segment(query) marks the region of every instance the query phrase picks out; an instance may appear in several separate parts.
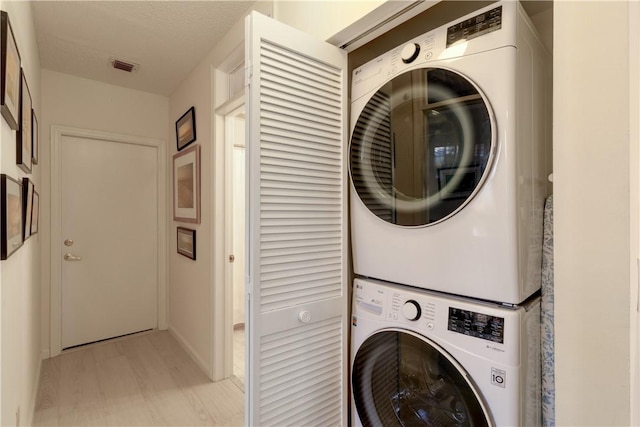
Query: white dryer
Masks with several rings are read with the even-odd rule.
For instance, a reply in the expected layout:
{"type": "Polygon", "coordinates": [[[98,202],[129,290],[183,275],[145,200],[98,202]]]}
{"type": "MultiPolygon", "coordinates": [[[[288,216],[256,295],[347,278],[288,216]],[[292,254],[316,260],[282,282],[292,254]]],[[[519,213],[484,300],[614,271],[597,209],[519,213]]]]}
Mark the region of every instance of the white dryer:
{"type": "Polygon", "coordinates": [[[541,422],[540,365],[540,298],[532,298],[523,306],[506,307],[495,303],[483,303],[460,297],[446,297],[442,294],[413,288],[356,279],[354,285],[352,328],[351,401],[353,426],[481,426],[539,426],[541,422]]]}
{"type": "Polygon", "coordinates": [[[495,3],[457,21],[415,38],[354,70],[352,78],[351,137],[349,152],[349,170],[352,184],[350,205],[354,270],[357,275],[465,296],[518,304],[540,288],[543,205],[549,192],[551,96],[547,53],[540,43],[529,19],[518,2],[504,1],[495,3]]]}

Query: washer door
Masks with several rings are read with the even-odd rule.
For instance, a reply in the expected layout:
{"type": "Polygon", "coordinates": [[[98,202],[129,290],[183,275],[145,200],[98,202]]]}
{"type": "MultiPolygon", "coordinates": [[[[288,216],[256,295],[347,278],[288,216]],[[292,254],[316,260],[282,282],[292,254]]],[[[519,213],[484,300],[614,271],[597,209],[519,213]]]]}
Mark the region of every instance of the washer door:
{"type": "Polygon", "coordinates": [[[489,426],[493,425],[478,392],[470,382],[462,367],[441,348],[428,339],[406,331],[392,330],[383,330],[369,337],[358,350],[354,360],[352,372],[352,387],[357,414],[363,426],[489,426]]]}
{"type": "Polygon", "coordinates": [[[423,68],[400,74],[379,89],[369,100],[356,122],[350,145],[350,173],[355,190],[366,207],[378,217],[390,223],[405,226],[420,226],[431,225],[444,220],[458,212],[474,197],[489,171],[495,144],[492,114],[487,101],[475,84],[460,74],[444,68],[423,68]]]}

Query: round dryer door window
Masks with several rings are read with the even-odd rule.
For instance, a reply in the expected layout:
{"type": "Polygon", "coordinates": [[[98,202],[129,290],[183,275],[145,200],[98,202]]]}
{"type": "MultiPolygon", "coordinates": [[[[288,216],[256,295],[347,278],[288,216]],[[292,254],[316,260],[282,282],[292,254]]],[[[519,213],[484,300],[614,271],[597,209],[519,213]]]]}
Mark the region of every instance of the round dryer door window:
{"type": "Polygon", "coordinates": [[[363,426],[448,426],[471,427],[491,425],[479,395],[468,381],[459,364],[434,343],[424,338],[410,333],[394,330],[386,330],[377,333],[368,338],[358,350],[354,362],[352,373],[352,387],[357,414],[363,426]]]}
{"type": "Polygon", "coordinates": [[[380,218],[390,223],[403,226],[422,226],[435,224],[450,217],[462,209],[476,194],[489,171],[495,144],[492,115],[488,103],[475,84],[458,73],[443,68],[423,68],[400,74],[379,89],[368,101],[355,124],[350,146],[350,172],[355,191],[369,210],[380,218]]]}

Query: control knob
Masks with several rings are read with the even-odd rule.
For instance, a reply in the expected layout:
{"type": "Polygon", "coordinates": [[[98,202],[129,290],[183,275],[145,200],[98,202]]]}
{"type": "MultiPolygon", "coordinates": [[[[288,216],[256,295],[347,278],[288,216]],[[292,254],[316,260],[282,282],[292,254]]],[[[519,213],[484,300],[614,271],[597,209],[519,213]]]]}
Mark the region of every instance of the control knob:
{"type": "Polygon", "coordinates": [[[420,45],[416,43],[411,43],[404,46],[401,52],[401,58],[403,63],[407,64],[413,62],[418,56],[420,52],[420,45]]]}
{"type": "Polygon", "coordinates": [[[413,321],[418,320],[421,315],[421,310],[420,306],[418,302],[414,300],[409,300],[404,303],[402,308],[402,312],[406,319],[413,321]]]}

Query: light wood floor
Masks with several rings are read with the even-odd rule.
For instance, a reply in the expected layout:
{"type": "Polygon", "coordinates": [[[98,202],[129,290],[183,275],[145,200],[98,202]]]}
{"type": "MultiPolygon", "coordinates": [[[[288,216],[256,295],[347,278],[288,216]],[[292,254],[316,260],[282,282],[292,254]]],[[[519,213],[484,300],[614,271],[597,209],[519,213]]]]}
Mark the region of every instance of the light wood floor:
{"type": "Polygon", "coordinates": [[[244,424],[243,393],[237,381],[229,380],[211,382],[170,334],[166,331],[155,331],[85,347],[67,352],[55,358],[43,361],[42,369],[34,419],[34,426],[240,426],[244,424]]]}

